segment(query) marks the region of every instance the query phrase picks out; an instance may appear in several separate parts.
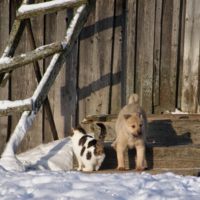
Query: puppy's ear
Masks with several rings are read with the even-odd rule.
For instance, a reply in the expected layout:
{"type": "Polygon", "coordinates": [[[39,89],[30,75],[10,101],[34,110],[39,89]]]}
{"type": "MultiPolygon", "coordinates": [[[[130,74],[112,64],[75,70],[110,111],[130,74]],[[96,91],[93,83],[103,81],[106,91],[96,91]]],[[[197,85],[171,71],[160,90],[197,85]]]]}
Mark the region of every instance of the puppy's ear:
{"type": "Polygon", "coordinates": [[[125,116],[124,114],[124,119],[126,120],[132,116],[130,114],[126,114],[125,116]]]}

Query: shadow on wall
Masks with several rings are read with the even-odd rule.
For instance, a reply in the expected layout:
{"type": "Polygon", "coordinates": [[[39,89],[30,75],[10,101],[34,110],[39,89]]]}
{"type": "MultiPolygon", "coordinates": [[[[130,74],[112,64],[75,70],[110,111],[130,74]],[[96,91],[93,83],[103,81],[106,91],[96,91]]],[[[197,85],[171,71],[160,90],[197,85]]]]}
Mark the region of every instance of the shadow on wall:
{"type": "MultiPolygon", "coordinates": [[[[110,73],[103,76],[98,80],[90,83],[87,87],[80,88],[78,87],[79,53],[79,44],[76,42],[69,55],[66,61],[66,71],[65,86],[60,88],[61,92],[61,115],[64,116],[64,130],[65,136],[68,136],[69,130],[71,130],[71,125],[76,126],[78,122],[78,101],[90,96],[94,92],[111,85],[114,85],[121,82],[121,72],[114,74],[110,73]]],[[[93,24],[83,28],[79,37],[79,41],[87,39],[92,37],[96,34],[109,29],[114,28],[122,26],[122,18],[123,18],[122,14],[117,16],[113,16],[97,21],[93,24]]],[[[74,9],[68,9],[67,14],[66,23],[68,28],[70,22],[74,15],[74,9]]]]}

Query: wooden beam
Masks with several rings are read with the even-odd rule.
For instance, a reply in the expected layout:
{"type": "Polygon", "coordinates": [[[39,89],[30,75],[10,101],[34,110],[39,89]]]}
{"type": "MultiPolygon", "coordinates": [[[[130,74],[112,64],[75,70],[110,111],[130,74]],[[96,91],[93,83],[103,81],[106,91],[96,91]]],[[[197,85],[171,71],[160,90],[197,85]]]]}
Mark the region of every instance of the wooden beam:
{"type": "MultiPolygon", "coordinates": [[[[8,42],[6,47],[2,56],[2,58],[7,57],[13,57],[15,51],[18,45],[23,32],[25,27],[25,22],[24,20],[20,21],[21,20],[15,20],[11,30],[8,42]]],[[[3,87],[4,87],[12,72],[8,70],[6,74],[4,72],[0,74],[0,86],[3,87]]]]}
{"type": "Polygon", "coordinates": [[[32,100],[30,99],[25,99],[27,100],[8,101],[9,100],[1,101],[0,102],[0,116],[6,116],[11,115],[17,112],[21,112],[21,113],[25,111],[32,111],[33,109],[32,100]]]}
{"type": "Polygon", "coordinates": [[[13,70],[28,64],[33,62],[34,61],[39,60],[54,54],[55,53],[61,52],[63,50],[62,46],[60,42],[56,42],[54,43],[40,47],[32,51],[25,54],[22,54],[19,56],[11,58],[6,57],[0,59],[0,73],[7,72],[11,70],[13,70]]]}
{"type": "Polygon", "coordinates": [[[17,14],[17,19],[21,19],[20,20],[29,18],[33,17],[50,13],[62,10],[71,8],[82,5],[83,4],[87,4],[88,2],[88,0],[63,0],[62,2],[60,1],[53,1],[36,4],[27,5],[23,5],[18,9],[17,14]]]}
{"type": "MultiPolygon", "coordinates": [[[[23,20],[15,20],[11,30],[8,42],[3,55],[2,58],[5,57],[13,57],[15,51],[18,45],[25,27],[25,21],[23,20]]],[[[5,87],[6,84],[10,77],[12,73],[12,70],[6,73],[0,73],[0,85],[1,87],[5,87]]],[[[24,4],[29,4],[29,2],[30,0],[24,0],[23,3],[24,4]]],[[[35,1],[36,0],[31,0],[31,2],[34,3],[35,1]]]]}

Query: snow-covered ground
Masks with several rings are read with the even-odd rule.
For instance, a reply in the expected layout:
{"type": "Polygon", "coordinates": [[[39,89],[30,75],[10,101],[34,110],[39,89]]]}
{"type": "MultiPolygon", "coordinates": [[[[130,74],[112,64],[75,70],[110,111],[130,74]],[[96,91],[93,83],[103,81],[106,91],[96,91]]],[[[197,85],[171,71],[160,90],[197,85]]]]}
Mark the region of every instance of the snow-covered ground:
{"type": "Polygon", "coordinates": [[[144,172],[141,174],[132,173],[118,174],[84,174],[80,172],[76,172],[70,171],[66,172],[60,171],[52,171],[48,170],[42,171],[41,170],[37,171],[22,172],[14,171],[7,171],[0,167],[0,199],[10,199],[8,200],[25,199],[60,200],[73,199],[90,200],[88,199],[109,200],[115,199],[122,200],[127,200],[131,199],[138,200],[163,200],[167,199],[174,200],[199,200],[200,196],[200,178],[189,176],[184,177],[170,173],[155,175],[151,175],[144,172]]]}
{"type": "MultiPolygon", "coordinates": [[[[200,200],[200,177],[175,175],[175,174],[169,172],[164,174],[152,175],[144,172],[140,174],[137,173],[111,174],[106,173],[102,174],[98,173],[90,174],[86,174],[70,170],[72,167],[72,151],[70,138],[66,138],[45,145],[41,145],[34,149],[21,154],[17,156],[18,160],[22,163],[26,171],[6,170],[0,165],[0,199],[3,200],[7,199],[11,200],[22,199],[20,200],[31,199],[54,200],[78,199],[85,200],[93,199],[110,200],[114,199],[121,200],[148,200],[200,200]]],[[[7,162],[7,166],[13,165],[11,161],[5,157],[2,163],[7,162]]]]}

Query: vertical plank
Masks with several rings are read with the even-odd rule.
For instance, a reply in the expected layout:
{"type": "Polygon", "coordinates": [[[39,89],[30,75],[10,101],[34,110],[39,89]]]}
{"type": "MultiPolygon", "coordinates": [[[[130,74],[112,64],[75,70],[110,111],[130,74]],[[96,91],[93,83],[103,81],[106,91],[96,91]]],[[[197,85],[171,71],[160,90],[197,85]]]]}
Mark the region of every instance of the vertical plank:
{"type": "Polygon", "coordinates": [[[109,95],[111,79],[110,78],[111,68],[112,48],[113,36],[114,4],[114,0],[104,1],[96,1],[95,24],[94,44],[93,61],[93,66],[92,82],[93,80],[92,89],[91,100],[90,104],[91,108],[91,114],[108,114],[109,108],[109,103],[110,93],[109,95]]]}
{"type": "Polygon", "coordinates": [[[153,75],[153,105],[154,107],[159,105],[160,103],[160,93],[159,89],[160,83],[160,63],[161,45],[161,28],[162,10],[162,0],[156,0],[155,20],[155,24],[154,39],[154,52],[153,75]]]}
{"type": "Polygon", "coordinates": [[[180,39],[180,30],[181,10],[181,4],[180,0],[174,0],[173,2],[173,6],[172,31],[172,38],[171,57],[171,69],[170,84],[173,88],[173,84],[175,86],[173,90],[173,98],[171,98],[174,102],[174,107],[173,109],[174,111],[177,106],[177,93],[178,87],[177,83],[178,75],[177,73],[178,69],[179,57],[180,39]]]}
{"type": "MultiPolygon", "coordinates": [[[[126,9],[123,18],[124,23],[122,43],[122,78],[123,76],[122,83],[122,105],[120,106],[125,106],[128,102],[128,100],[130,96],[134,91],[135,85],[135,63],[136,57],[135,59],[136,51],[136,29],[137,1],[135,0],[130,0],[126,1],[126,9]]],[[[125,1],[122,2],[125,4],[125,1]]]]}
{"type": "MultiPolygon", "coordinates": [[[[68,57],[66,62],[60,71],[54,83],[49,92],[48,97],[50,100],[50,104],[54,119],[59,138],[63,138],[69,135],[71,129],[71,125],[74,125],[75,125],[76,101],[76,79],[77,57],[77,43],[73,48],[69,56],[68,57]],[[71,123],[71,117],[73,120],[72,124],[71,123]]],[[[46,44],[57,41],[62,41],[65,35],[67,27],[66,19],[69,23],[76,12],[72,10],[66,10],[57,12],[46,15],[45,35],[45,42],[46,44]]],[[[53,139],[51,131],[49,127],[48,117],[44,110],[44,142],[46,143],[52,141],[53,139]]],[[[50,62],[51,58],[45,59],[45,68],[47,68],[50,62]]]]}
{"type": "Polygon", "coordinates": [[[190,1],[186,0],[186,5],[185,31],[184,46],[183,68],[183,74],[182,81],[183,79],[182,88],[181,109],[181,110],[186,112],[195,113],[197,112],[198,102],[198,90],[199,68],[199,43],[200,19],[200,15],[199,11],[200,7],[200,1],[196,0],[190,1]]]}
{"type": "Polygon", "coordinates": [[[180,24],[180,35],[179,33],[180,39],[179,37],[180,45],[179,55],[178,70],[178,77],[177,75],[178,80],[178,84],[177,99],[177,107],[180,111],[181,109],[181,104],[182,88],[182,84],[183,68],[183,63],[184,47],[184,38],[185,22],[186,6],[186,0],[182,0],[181,2],[180,9],[180,15],[181,19],[180,24]]]}
{"type": "MultiPolygon", "coordinates": [[[[78,42],[76,42],[73,47],[71,51],[69,56],[67,58],[66,63],[61,70],[58,77],[55,81],[61,82],[61,81],[65,84],[61,84],[56,87],[57,88],[61,88],[60,90],[56,89],[57,94],[56,94],[54,98],[57,99],[56,106],[57,104],[57,109],[55,109],[55,111],[54,118],[55,118],[58,129],[59,132],[62,133],[62,137],[67,136],[68,136],[71,130],[71,126],[75,126],[76,124],[76,119],[77,97],[77,78],[78,56],[78,42]],[[62,124],[59,123],[62,121],[62,124]],[[60,103],[61,101],[61,105],[59,105],[60,103]],[[61,129],[62,126],[62,131],[61,129]]],[[[66,18],[67,16],[67,23],[68,25],[76,12],[76,11],[75,7],[74,9],[69,9],[59,17],[63,17],[62,22],[65,22],[64,17],[66,18]]],[[[60,28],[58,27],[58,31],[62,31],[62,33],[65,33],[64,28],[66,29],[66,24],[62,24],[60,20],[58,18],[58,26],[61,26],[60,28]]]]}
{"type": "MultiPolygon", "coordinates": [[[[56,13],[52,13],[45,15],[45,22],[44,27],[45,25],[44,34],[44,40],[45,44],[49,44],[55,42],[57,38],[57,27],[58,23],[57,22],[57,18],[58,12],[54,12],[56,13]]],[[[46,143],[53,141],[53,137],[51,131],[51,129],[49,125],[48,116],[43,105],[43,142],[46,143]]],[[[49,101],[50,103],[50,107],[53,115],[54,117],[54,112],[55,106],[54,108],[55,94],[55,81],[48,94],[49,101]]],[[[44,73],[48,67],[52,57],[49,57],[45,59],[44,73]]],[[[56,122],[55,124],[56,128],[57,128],[56,122]]],[[[59,136],[59,131],[58,133],[58,138],[59,136]]]]}
{"type": "MultiPolygon", "coordinates": [[[[11,88],[11,99],[14,100],[25,99],[31,97],[37,86],[37,81],[35,77],[33,66],[32,64],[15,70],[12,75],[11,88]]],[[[29,131],[21,143],[17,151],[17,153],[23,152],[27,150],[35,147],[42,143],[42,110],[40,110],[37,115],[29,131]]],[[[43,45],[43,16],[32,18],[31,21],[33,28],[33,33],[35,37],[36,46],[40,46],[43,45]]],[[[15,55],[19,55],[26,52],[30,51],[30,44],[26,29],[25,29],[17,49],[15,55]]],[[[13,1],[11,5],[11,25],[13,21],[14,21],[16,13],[16,9],[20,6],[22,1],[13,1]]],[[[12,133],[15,128],[20,118],[20,114],[16,114],[12,116],[12,129],[11,127],[12,133]]],[[[43,2],[38,0],[36,3],[43,2]]]]}
{"type": "Polygon", "coordinates": [[[81,35],[79,59],[79,123],[88,115],[95,114],[108,114],[109,108],[109,98],[111,70],[112,47],[113,25],[113,20],[114,0],[104,1],[96,1],[95,9],[91,14],[89,18],[86,26],[82,32],[81,35]],[[94,36],[92,35],[94,32],[94,36]]]}
{"type": "Polygon", "coordinates": [[[122,85],[121,87],[122,71],[122,50],[121,52],[122,44],[122,0],[116,0],[115,3],[115,10],[114,23],[113,36],[114,42],[113,40],[112,55],[113,53],[111,62],[112,64],[112,74],[111,91],[111,95],[110,108],[109,114],[117,114],[119,111],[121,107],[121,91],[122,85]]]}
{"type": "MultiPolygon", "coordinates": [[[[82,30],[80,35],[79,50],[79,59],[78,80],[78,113],[77,111],[78,117],[78,122],[76,123],[81,123],[88,114],[89,116],[90,110],[90,104],[92,88],[92,77],[93,69],[95,66],[93,64],[93,53],[94,39],[95,17],[94,19],[95,13],[95,6],[94,6],[83,29],[82,30]]],[[[88,127],[83,125],[86,130],[87,131],[91,130],[88,127]]]]}
{"type": "MultiPolygon", "coordinates": [[[[9,11],[10,1],[6,0],[2,0],[4,1],[0,1],[0,40],[0,57],[1,57],[6,46],[6,43],[9,37],[9,25],[10,13],[9,11]]],[[[0,154],[2,154],[4,147],[5,147],[7,134],[8,129],[7,124],[8,126],[8,117],[1,117],[0,120],[0,154]]],[[[8,100],[8,84],[10,83],[7,83],[4,88],[0,88],[1,92],[0,93],[0,100],[8,100]]]]}
{"type": "Polygon", "coordinates": [[[140,105],[142,105],[147,114],[151,114],[152,112],[152,106],[153,74],[153,66],[154,34],[154,30],[155,8],[155,0],[151,0],[149,1],[141,0],[143,1],[138,1],[138,11],[137,32],[137,42],[136,63],[136,92],[139,96],[140,97],[139,101],[140,105]]]}
{"type": "Polygon", "coordinates": [[[178,0],[163,0],[163,6],[162,29],[162,34],[161,39],[162,37],[161,56],[160,81],[160,106],[156,107],[155,108],[154,110],[156,115],[164,112],[167,111],[174,111],[176,106],[177,76],[177,64],[179,40],[178,38],[179,34],[179,30],[180,8],[180,1],[178,0]]]}

